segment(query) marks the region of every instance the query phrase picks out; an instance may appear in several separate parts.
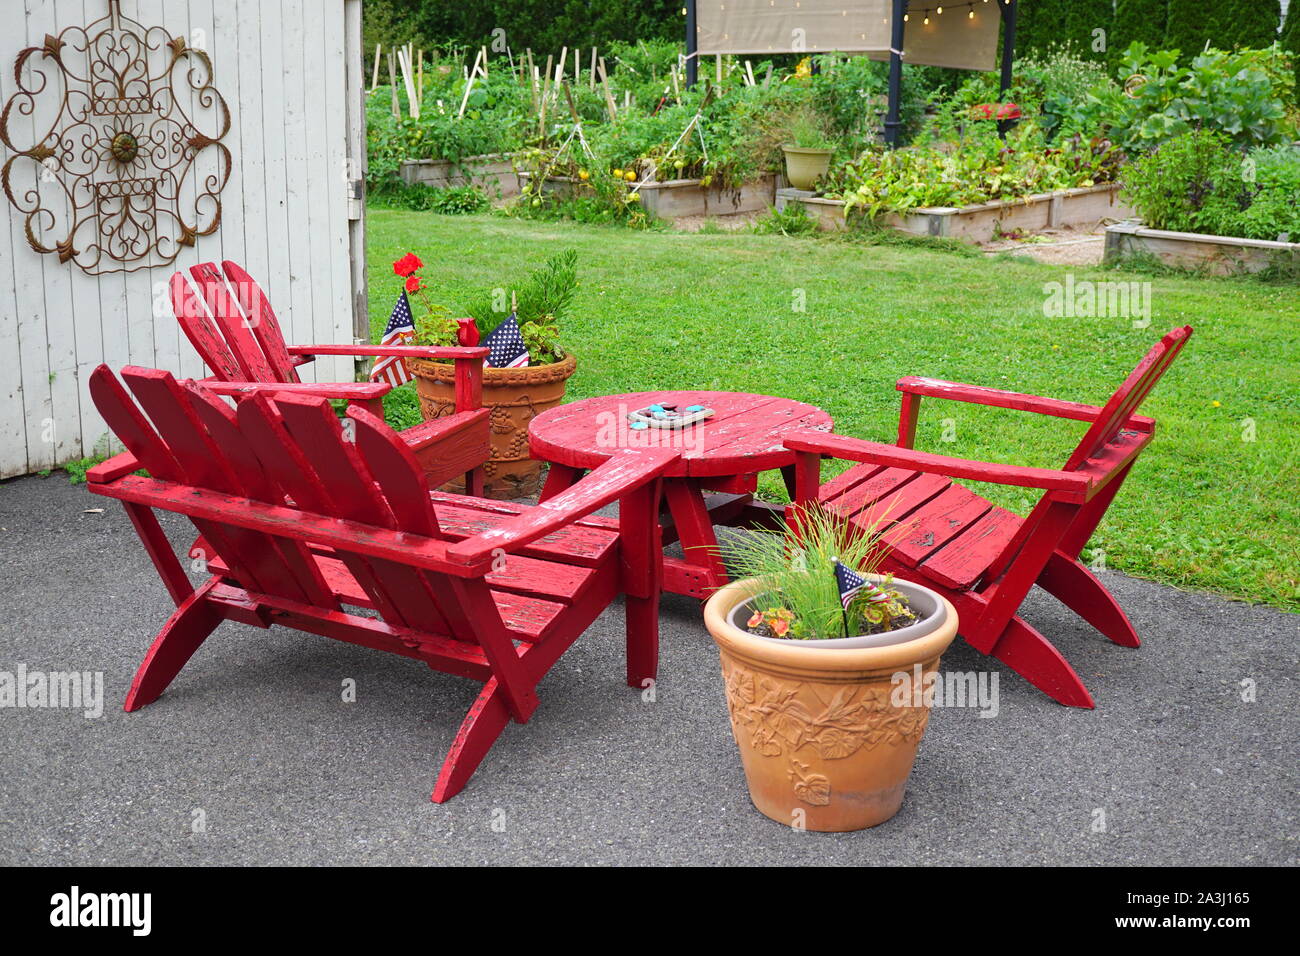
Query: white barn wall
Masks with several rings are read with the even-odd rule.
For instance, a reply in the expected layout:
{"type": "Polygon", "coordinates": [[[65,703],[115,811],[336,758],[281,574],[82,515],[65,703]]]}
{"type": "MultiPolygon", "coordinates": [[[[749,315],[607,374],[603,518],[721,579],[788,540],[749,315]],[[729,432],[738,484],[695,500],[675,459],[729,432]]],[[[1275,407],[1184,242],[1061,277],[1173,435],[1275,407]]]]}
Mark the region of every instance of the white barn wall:
{"type": "MultiPolygon", "coordinates": [[[[362,177],[364,158],[349,164],[363,143],[358,75],[360,0],[121,0],[122,14],[148,27],[157,24],[207,50],[213,61],[213,85],[223,95],[231,114],[231,129],[223,140],[233,156],[230,179],[223,193],[220,229],[181,254],[173,265],[93,277],[28,247],[20,215],[0,196],[6,217],[0,232],[0,478],[46,469],[91,453],[107,432],[86,391],[89,374],[103,361],[116,370],[127,364],[164,368],[190,378],[208,374],[172,316],[165,289],[172,272],[203,261],[229,259],[242,263],[265,288],[290,344],[351,343],[359,330],[364,336],[364,270],[351,256],[363,256],[363,225],[349,220],[349,176],[362,177]]],[[[86,25],[108,14],[108,0],[0,0],[0,107],[14,92],[13,63],[20,50],[68,27],[86,25]]],[[[350,381],[354,368],[351,359],[327,357],[300,369],[304,380],[350,381]]],[[[0,164],[10,156],[0,143],[0,164]]]]}

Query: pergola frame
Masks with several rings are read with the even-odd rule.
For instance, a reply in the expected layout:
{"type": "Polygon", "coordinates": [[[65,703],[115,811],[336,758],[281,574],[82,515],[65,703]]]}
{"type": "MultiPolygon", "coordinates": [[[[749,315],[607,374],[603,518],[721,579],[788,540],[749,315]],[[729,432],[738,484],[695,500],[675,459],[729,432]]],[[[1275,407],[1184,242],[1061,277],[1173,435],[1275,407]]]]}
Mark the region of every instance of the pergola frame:
{"type": "MultiPolygon", "coordinates": [[[[908,12],[909,0],[891,0],[892,10],[888,84],[888,105],[884,129],[884,141],[892,148],[896,146],[901,125],[900,111],[901,101],[902,58],[900,54],[904,44],[905,16],[908,12]]],[[[1000,70],[1000,93],[1004,96],[1011,86],[1015,35],[1019,0],[997,3],[1004,24],[1000,70]]],[[[686,20],[686,86],[691,89],[698,79],[697,14],[697,0],[685,0],[686,20]]],[[[1013,121],[999,120],[999,132],[1003,136],[1013,121]]]]}

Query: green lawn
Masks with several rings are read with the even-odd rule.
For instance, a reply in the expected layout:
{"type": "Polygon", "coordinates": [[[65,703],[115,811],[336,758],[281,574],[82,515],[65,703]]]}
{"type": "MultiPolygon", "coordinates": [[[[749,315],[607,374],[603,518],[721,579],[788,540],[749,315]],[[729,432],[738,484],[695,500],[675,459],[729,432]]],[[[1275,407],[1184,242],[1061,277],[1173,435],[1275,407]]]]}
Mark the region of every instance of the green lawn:
{"type": "MultiPolygon", "coordinates": [[[[1076,280],[1151,281],[1152,327],[1136,330],[1127,318],[1045,318],[1044,283],[1064,280],[1068,268],[1015,260],[984,260],[926,248],[766,236],[638,232],[620,228],[371,209],[369,220],[369,273],[372,329],[381,330],[400,287],[389,264],[408,250],[423,258],[434,298],[455,308],[471,291],[501,286],[568,246],[579,249],[582,283],[574,315],[564,328],[565,345],[579,358],[569,398],[651,389],[702,388],[759,392],[804,400],[830,411],[841,433],[889,442],[895,438],[899,376],[916,374],[1101,404],[1161,332],[1189,322],[1197,333],[1143,408],[1158,420],[1157,440],[1146,452],[1091,543],[1111,568],[1165,582],[1300,610],[1300,505],[1296,464],[1300,441],[1300,295],[1294,286],[1073,269],[1076,280]]],[[[1058,468],[1082,433],[1080,423],[927,399],[918,434],[918,448],[960,457],[1058,468]]],[[[979,488],[999,503],[1024,514],[1032,500],[1016,490],[979,488]]],[[[389,410],[394,420],[413,415],[413,399],[398,395],[389,410]]],[[[764,491],[777,496],[779,482],[765,480],[764,491]]]]}

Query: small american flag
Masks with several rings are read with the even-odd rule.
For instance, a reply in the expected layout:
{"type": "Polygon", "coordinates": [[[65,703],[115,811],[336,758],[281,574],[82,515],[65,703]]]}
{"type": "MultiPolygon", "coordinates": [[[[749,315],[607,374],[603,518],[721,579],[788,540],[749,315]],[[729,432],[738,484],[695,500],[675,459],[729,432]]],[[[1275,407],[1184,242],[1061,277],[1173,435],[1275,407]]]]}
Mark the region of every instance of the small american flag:
{"type": "Polygon", "coordinates": [[[528,367],[530,358],[516,316],[513,312],[504,320],[479,344],[490,349],[490,353],[485,363],[487,367],[498,368],[528,367]]]}
{"type": "MultiPolygon", "coordinates": [[[[384,346],[398,346],[411,344],[415,331],[412,314],[406,292],[402,291],[393,309],[380,344],[384,346]]],[[[413,380],[401,356],[383,356],[374,366],[370,375],[370,381],[385,381],[396,387],[413,380]]]]}
{"type": "Polygon", "coordinates": [[[872,602],[880,603],[888,600],[888,596],[883,591],[849,568],[836,561],[835,566],[836,578],[843,607],[847,608],[853,599],[860,591],[865,591],[872,602]]]}

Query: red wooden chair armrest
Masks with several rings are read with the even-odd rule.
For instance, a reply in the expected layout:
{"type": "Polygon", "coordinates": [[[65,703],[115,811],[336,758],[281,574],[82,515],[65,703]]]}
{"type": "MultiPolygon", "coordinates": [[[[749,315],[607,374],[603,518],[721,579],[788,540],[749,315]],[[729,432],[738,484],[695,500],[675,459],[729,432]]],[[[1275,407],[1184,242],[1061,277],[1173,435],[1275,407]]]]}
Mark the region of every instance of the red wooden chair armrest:
{"type": "Polygon", "coordinates": [[[292,355],[316,356],[321,355],[377,356],[396,356],[448,360],[469,359],[476,358],[481,361],[486,359],[490,351],[487,347],[477,346],[472,347],[398,346],[360,345],[355,346],[341,345],[324,345],[322,346],[291,346],[286,349],[292,355]]]}
{"type": "MultiPolygon", "coordinates": [[[[934,397],[995,407],[1026,411],[1074,420],[1093,422],[1103,410],[1096,406],[988,387],[956,383],[924,377],[904,377],[897,382],[896,389],[908,395],[934,397]]],[[[1134,415],[1129,422],[1130,427],[1146,431],[1153,430],[1155,420],[1144,416],[1134,415]]]]}
{"type": "Polygon", "coordinates": [[[465,411],[480,408],[482,404],[482,386],[483,364],[491,351],[486,347],[380,346],[362,346],[328,345],[324,346],[297,346],[286,349],[291,356],[308,355],[342,355],[372,357],[395,356],[453,361],[456,368],[455,377],[456,411],[465,411]]]}
{"type": "Polygon", "coordinates": [[[131,474],[143,468],[140,463],[130,452],[123,452],[91,467],[86,473],[86,481],[91,484],[100,484],[110,482],[131,474]]]}
{"type": "Polygon", "coordinates": [[[460,431],[470,428],[484,420],[491,412],[487,409],[479,409],[471,411],[458,412],[413,426],[397,434],[415,454],[425,448],[460,431]]]}
{"type": "Polygon", "coordinates": [[[384,382],[326,383],[265,383],[261,382],[219,381],[209,379],[198,383],[205,389],[219,395],[235,396],[262,393],[294,394],[321,397],[337,400],[372,401],[380,399],[392,389],[391,384],[384,382]]]}
{"type": "Polygon", "coordinates": [[[681,454],[673,449],[624,449],[563,492],[480,534],[448,547],[447,556],[450,560],[476,564],[490,559],[494,550],[515,550],[570,524],[619,499],[663,474],[681,454]]]}
{"type": "Polygon", "coordinates": [[[953,478],[1041,489],[1055,493],[1054,497],[1064,501],[1083,502],[1090,496],[1092,479],[1080,473],[966,460],[950,456],[934,454],[843,436],[811,431],[801,431],[786,435],[784,446],[799,453],[813,453],[889,467],[909,468],[953,478]]]}

